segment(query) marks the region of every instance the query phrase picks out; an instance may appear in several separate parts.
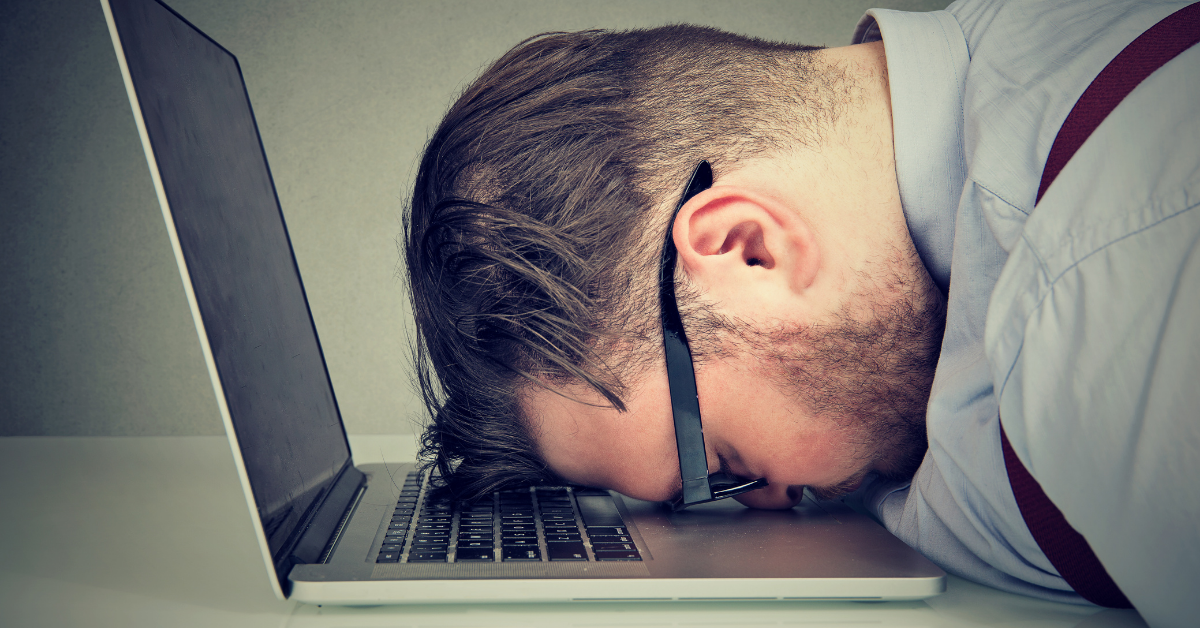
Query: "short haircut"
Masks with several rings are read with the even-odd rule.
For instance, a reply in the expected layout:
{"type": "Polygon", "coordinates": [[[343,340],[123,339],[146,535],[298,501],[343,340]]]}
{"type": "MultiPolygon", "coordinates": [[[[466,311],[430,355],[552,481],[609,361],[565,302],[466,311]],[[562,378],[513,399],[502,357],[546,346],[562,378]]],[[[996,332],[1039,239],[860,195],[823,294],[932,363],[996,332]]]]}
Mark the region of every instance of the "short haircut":
{"type": "Polygon", "coordinates": [[[529,386],[584,383],[621,411],[630,380],[661,356],[657,296],[657,265],[671,207],[689,171],[706,158],[718,173],[738,160],[801,144],[815,146],[843,100],[829,95],[830,75],[813,70],[816,48],[762,41],[703,27],[677,25],[646,30],[548,33],[523,41],[488,68],[453,104],[425,148],[404,221],[405,259],[417,334],[413,341],[416,381],[430,417],[422,439],[422,458],[435,464],[453,494],[466,498],[517,483],[555,481],[534,445],[535,426],[520,411],[520,395],[529,386]]]}

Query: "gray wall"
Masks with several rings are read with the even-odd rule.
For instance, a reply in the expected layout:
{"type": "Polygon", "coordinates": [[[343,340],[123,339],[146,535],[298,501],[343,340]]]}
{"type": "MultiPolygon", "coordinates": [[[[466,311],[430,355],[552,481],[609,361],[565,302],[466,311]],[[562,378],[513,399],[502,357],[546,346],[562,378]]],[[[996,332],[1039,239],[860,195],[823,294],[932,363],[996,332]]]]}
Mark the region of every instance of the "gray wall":
{"type": "MultiPolygon", "coordinates": [[[[813,44],[844,45],[862,12],[871,5],[922,11],[944,7],[945,1],[579,2],[325,2],[285,0],[175,0],[171,6],[239,57],[348,431],[359,434],[407,433],[421,414],[410,386],[406,342],[410,317],[403,297],[397,243],[400,210],[420,147],[455,93],[487,63],[524,37],[541,31],[696,22],[759,36],[813,44]]],[[[100,6],[95,0],[3,1],[0,5],[0,196],[0,435],[169,435],[222,433],[220,420],[100,6]]]]}

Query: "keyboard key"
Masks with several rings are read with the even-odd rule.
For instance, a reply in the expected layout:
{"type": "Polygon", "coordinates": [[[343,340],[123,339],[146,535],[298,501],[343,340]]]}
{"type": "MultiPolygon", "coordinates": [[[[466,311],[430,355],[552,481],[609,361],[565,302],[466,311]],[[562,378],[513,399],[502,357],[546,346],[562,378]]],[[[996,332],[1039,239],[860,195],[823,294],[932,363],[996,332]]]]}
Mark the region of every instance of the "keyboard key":
{"type": "Polygon", "coordinates": [[[503,532],[517,532],[519,531],[536,532],[536,526],[532,524],[504,524],[501,528],[503,532]]]}
{"type": "Polygon", "coordinates": [[[460,531],[458,538],[460,542],[464,540],[490,540],[494,538],[493,533],[463,533],[460,531]]]}
{"type": "Polygon", "coordinates": [[[589,537],[598,536],[615,536],[626,535],[628,531],[623,527],[599,527],[587,526],[586,530],[589,536],[589,537]]]}
{"type": "Polygon", "coordinates": [[[486,548],[490,548],[494,547],[494,541],[490,539],[484,540],[467,540],[459,539],[457,543],[457,548],[471,547],[486,548]]]}
{"type": "Polygon", "coordinates": [[[545,536],[546,542],[557,542],[582,541],[581,536],[577,531],[573,534],[551,534],[547,533],[545,536]]]}
{"type": "Polygon", "coordinates": [[[488,561],[490,562],[494,560],[494,551],[491,547],[485,548],[464,548],[460,546],[456,555],[456,562],[475,561],[488,561]]]}
{"type": "Polygon", "coordinates": [[[584,546],[581,541],[576,543],[549,543],[547,546],[547,553],[550,561],[587,561],[587,555],[584,546]]]}
{"type": "Polygon", "coordinates": [[[537,547],[503,547],[503,561],[541,561],[541,554],[537,547]]]}
{"type": "Polygon", "coordinates": [[[536,538],[537,535],[536,531],[502,531],[502,538],[508,539],[513,538],[536,538]]]}
{"type": "Polygon", "coordinates": [[[380,553],[377,559],[377,563],[393,563],[398,562],[401,552],[399,551],[388,551],[386,552],[380,552],[380,553]]]}
{"type": "Polygon", "coordinates": [[[630,551],[625,550],[621,551],[598,551],[594,552],[597,561],[641,561],[640,554],[636,551],[630,551]]]}
{"type": "Polygon", "coordinates": [[[543,522],[550,521],[569,521],[574,522],[574,517],[569,514],[548,514],[543,511],[541,518],[543,522]]]}
{"type": "Polygon", "coordinates": [[[594,544],[599,543],[632,543],[631,537],[627,535],[605,536],[589,536],[589,540],[594,544]]]}
{"type": "Polygon", "coordinates": [[[403,543],[385,543],[380,548],[381,552],[398,552],[402,551],[403,547],[403,543]]]}
{"type": "Polygon", "coordinates": [[[446,562],[447,558],[447,554],[444,550],[440,552],[414,552],[409,554],[408,562],[446,562]]]}
{"type": "Polygon", "coordinates": [[[539,541],[535,538],[515,538],[517,539],[504,538],[502,541],[502,545],[506,547],[529,546],[537,546],[539,541]]]}
{"type": "Polygon", "coordinates": [[[623,526],[623,522],[614,502],[610,496],[578,496],[577,501],[581,516],[587,527],[612,527],[623,526]]]}
{"type": "Polygon", "coordinates": [[[543,522],[543,527],[548,530],[553,529],[562,529],[577,530],[578,528],[574,520],[568,521],[549,521],[543,522]]]}
{"type": "Polygon", "coordinates": [[[597,543],[593,542],[592,546],[594,551],[598,552],[615,551],[636,551],[637,549],[633,543],[597,543]]]}

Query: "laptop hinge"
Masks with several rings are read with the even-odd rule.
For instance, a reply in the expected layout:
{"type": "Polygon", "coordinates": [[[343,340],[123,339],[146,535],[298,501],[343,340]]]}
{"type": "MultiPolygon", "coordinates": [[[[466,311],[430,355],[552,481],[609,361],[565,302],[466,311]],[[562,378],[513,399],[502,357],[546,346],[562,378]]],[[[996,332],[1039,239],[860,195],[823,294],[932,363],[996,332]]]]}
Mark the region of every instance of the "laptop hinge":
{"type": "Polygon", "coordinates": [[[365,475],[353,466],[348,466],[331,488],[325,499],[294,546],[289,556],[291,565],[315,563],[319,562],[332,537],[339,529],[349,508],[354,502],[365,479],[365,475]]]}
{"type": "Polygon", "coordinates": [[[329,560],[335,550],[345,528],[360,501],[365,494],[367,489],[366,485],[360,485],[356,492],[354,497],[341,519],[335,531],[329,540],[326,547],[322,553],[319,560],[319,564],[326,564],[329,560]]]}

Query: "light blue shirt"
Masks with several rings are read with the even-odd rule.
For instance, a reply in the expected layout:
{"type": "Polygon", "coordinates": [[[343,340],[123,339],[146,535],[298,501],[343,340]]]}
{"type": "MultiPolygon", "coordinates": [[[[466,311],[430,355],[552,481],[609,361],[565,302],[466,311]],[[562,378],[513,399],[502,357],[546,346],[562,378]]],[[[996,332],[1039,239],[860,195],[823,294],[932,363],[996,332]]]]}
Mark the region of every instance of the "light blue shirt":
{"type": "Polygon", "coordinates": [[[1200,49],[1195,46],[1153,74],[1126,98],[1075,155],[1034,211],[1036,194],[1046,157],[1064,119],[1095,76],[1134,38],[1188,2],[963,1],[935,13],[870,10],[857,27],[854,43],[884,39],[890,81],[898,184],[911,235],[935,283],[948,293],[947,327],[926,417],[930,449],[911,484],[870,483],[859,496],[890,530],[950,572],[1002,589],[1059,601],[1085,603],[1059,576],[1026,528],[1008,483],[999,440],[1000,415],[1016,454],[1075,529],[1085,536],[1111,576],[1151,625],[1186,625],[1200,615],[1200,292],[1200,49]]]}

